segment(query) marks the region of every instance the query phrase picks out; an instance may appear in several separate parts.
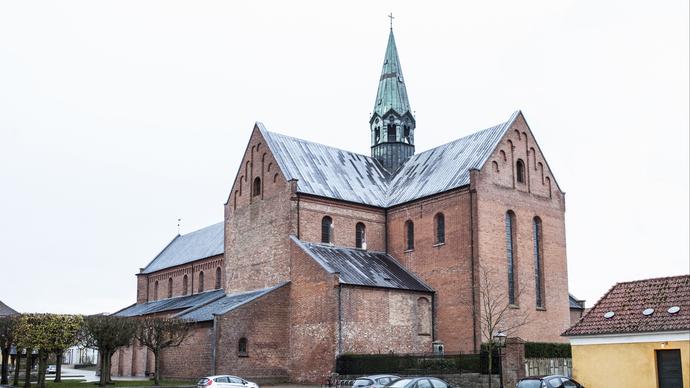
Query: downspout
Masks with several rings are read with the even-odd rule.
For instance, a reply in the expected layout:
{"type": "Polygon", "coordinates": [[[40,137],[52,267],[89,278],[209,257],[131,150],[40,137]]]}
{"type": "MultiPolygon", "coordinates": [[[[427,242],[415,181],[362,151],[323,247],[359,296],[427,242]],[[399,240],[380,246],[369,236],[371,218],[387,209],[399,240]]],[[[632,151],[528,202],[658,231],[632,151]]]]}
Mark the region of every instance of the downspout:
{"type": "Polygon", "coordinates": [[[388,209],[387,207],[384,211],[384,218],[385,216],[384,223],[384,252],[389,253],[388,250],[388,209]]]}
{"type": "Polygon", "coordinates": [[[472,321],[473,331],[473,347],[474,353],[478,353],[477,344],[477,313],[476,309],[477,305],[476,300],[477,300],[475,279],[475,262],[477,258],[475,251],[476,247],[475,240],[475,222],[477,217],[475,216],[476,206],[476,190],[475,183],[477,170],[472,170],[470,173],[470,237],[471,259],[471,275],[472,279],[471,283],[472,295],[472,309],[473,317],[472,321]]]}
{"type": "Polygon", "coordinates": [[[217,365],[216,361],[217,353],[217,345],[218,333],[217,316],[213,314],[213,328],[212,351],[212,366],[213,374],[216,375],[217,373],[217,365]]]}
{"type": "Polygon", "coordinates": [[[432,324],[431,329],[432,327],[432,343],[437,340],[436,335],[436,325],[435,327],[436,321],[436,316],[435,295],[435,291],[434,291],[431,296],[432,301],[431,302],[431,306],[432,310],[431,314],[432,324]]]}
{"type": "Polygon", "coordinates": [[[338,337],[337,352],[336,357],[342,354],[342,319],[343,315],[341,297],[342,285],[338,282],[337,300],[338,310],[338,337]]]}
{"type": "Polygon", "coordinates": [[[297,199],[297,238],[300,239],[300,198],[299,194],[296,195],[297,199]]]}

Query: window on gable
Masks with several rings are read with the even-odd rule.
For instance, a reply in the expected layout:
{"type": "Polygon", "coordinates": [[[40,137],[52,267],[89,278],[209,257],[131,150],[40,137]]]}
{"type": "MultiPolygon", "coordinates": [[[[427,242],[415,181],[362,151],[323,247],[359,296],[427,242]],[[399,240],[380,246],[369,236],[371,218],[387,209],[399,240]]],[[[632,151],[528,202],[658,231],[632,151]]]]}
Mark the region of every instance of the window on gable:
{"type": "Polygon", "coordinates": [[[516,178],[518,183],[525,183],[525,167],[524,162],[520,159],[518,159],[516,165],[516,178]]]}
{"type": "Polygon", "coordinates": [[[321,243],[333,243],[333,222],[332,218],[328,216],[324,216],[322,219],[321,228],[321,243]]]}
{"type": "Polygon", "coordinates": [[[542,220],[538,217],[533,218],[533,241],[535,265],[535,284],[536,306],[542,308],[544,307],[544,283],[543,278],[544,274],[543,261],[543,252],[542,229],[542,220]]]}
{"type": "Polygon", "coordinates": [[[183,295],[187,295],[188,293],[188,276],[185,274],[183,278],[183,295]]]}
{"type": "Polygon", "coordinates": [[[258,177],[256,177],[253,182],[253,185],[252,196],[256,197],[261,195],[261,179],[258,177]]]}
{"type": "Polygon", "coordinates": [[[366,248],[366,229],[364,224],[360,222],[356,224],[356,232],[355,230],[356,235],[355,238],[356,248],[366,248]]]}
{"type": "Polygon", "coordinates": [[[246,338],[242,337],[238,342],[238,355],[240,356],[244,356],[244,357],[248,356],[248,350],[247,348],[248,342],[246,338]]]}
{"type": "Polygon", "coordinates": [[[168,280],[168,298],[172,298],[173,292],[173,280],[174,279],[170,278],[168,280]]]}
{"type": "Polygon", "coordinates": [[[515,258],[516,256],[515,231],[515,214],[509,210],[505,216],[505,225],[507,257],[508,287],[508,303],[512,305],[516,304],[516,262],[515,258]]]}
{"type": "Polygon", "coordinates": [[[216,289],[220,289],[221,287],[221,268],[219,267],[216,268],[215,288],[216,289]]]}
{"type": "Polygon", "coordinates": [[[405,222],[406,243],[406,250],[413,250],[414,248],[414,226],[413,221],[409,220],[405,222]]]}
{"type": "Polygon", "coordinates": [[[204,273],[202,270],[199,274],[198,291],[199,292],[203,292],[204,290],[204,273]]]}
{"type": "Polygon", "coordinates": [[[443,213],[437,213],[435,217],[435,244],[441,244],[445,243],[445,218],[443,213]]]}

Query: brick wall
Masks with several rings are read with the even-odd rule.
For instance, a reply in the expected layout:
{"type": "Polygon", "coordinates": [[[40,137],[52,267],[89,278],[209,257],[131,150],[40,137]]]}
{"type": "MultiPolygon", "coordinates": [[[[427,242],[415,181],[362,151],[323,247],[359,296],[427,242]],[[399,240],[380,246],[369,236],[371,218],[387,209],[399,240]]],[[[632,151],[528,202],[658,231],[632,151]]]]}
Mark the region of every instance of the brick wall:
{"type": "Polygon", "coordinates": [[[193,324],[190,330],[190,334],[180,346],[176,348],[168,348],[162,351],[161,362],[161,377],[167,379],[195,379],[212,374],[213,326],[212,321],[193,324]]]}
{"type": "Polygon", "coordinates": [[[477,194],[477,233],[479,262],[490,274],[490,283],[502,292],[507,293],[507,265],[505,215],[508,210],[515,212],[516,280],[520,295],[515,308],[511,310],[511,322],[505,323],[508,327],[528,314],[530,323],[510,334],[529,341],[566,342],[560,335],[569,325],[570,320],[569,311],[564,212],[565,208],[564,195],[556,185],[548,166],[523,118],[519,116],[515,123],[500,143],[481,171],[472,174],[472,185],[477,194]],[[543,228],[542,238],[545,303],[543,309],[536,307],[535,278],[535,265],[533,239],[533,220],[536,215],[541,219],[543,228]],[[516,177],[516,163],[519,158],[525,163],[525,183],[518,183],[516,177]]]}
{"type": "Polygon", "coordinates": [[[235,374],[251,380],[269,381],[287,381],[287,375],[289,352],[288,318],[290,286],[286,285],[272,292],[217,318],[217,354],[215,374],[235,374]],[[247,341],[247,354],[239,354],[239,340],[244,337],[247,341]]]}
{"type": "Polygon", "coordinates": [[[182,265],[169,268],[149,274],[138,274],[137,303],[164,299],[169,297],[169,279],[172,279],[172,297],[195,294],[200,292],[199,285],[200,273],[203,272],[204,283],[204,287],[202,292],[215,289],[217,284],[216,279],[217,269],[220,268],[220,289],[223,285],[224,267],[223,255],[217,255],[211,257],[195,261],[182,265]],[[187,276],[187,294],[184,293],[184,277],[187,276]],[[143,301],[142,295],[148,295],[147,299],[143,301]],[[156,282],[158,282],[158,290],[156,296],[156,282]]]}
{"type": "Polygon", "coordinates": [[[470,198],[468,189],[455,191],[390,209],[388,215],[388,251],[407,268],[426,282],[436,291],[435,301],[436,311],[436,339],[442,341],[449,352],[472,352],[474,347],[473,340],[472,278],[471,248],[470,198]],[[445,222],[445,244],[436,244],[434,218],[437,213],[443,213],[445,222]],[[410,219],[414,224],[414,250],[407,250],[405,224],[410,219]]]}
{"type": "Polygon", "coordinates": [[[295,183],[286,181],[259,130],[255,128],[251,136],[225,208],[226,289],[230,292],[252,290],[272,286],[289,279],[289,234],[296,233],[295,202],[293,198],[295,183]],[[250,184],[258,177],[261,181],[261,190],[259,195],[253,196],[250,184]]]}
{"type": "Polygon", "coordinates": [[[411,353],[428,352],[432,351],[431,342],[431,302],[432,298],[431,294],[378,288],[356,287],[341,285],[341,344],[341,353],[360,353],[365,354],[394,352],[399,353],[411,353]]]}

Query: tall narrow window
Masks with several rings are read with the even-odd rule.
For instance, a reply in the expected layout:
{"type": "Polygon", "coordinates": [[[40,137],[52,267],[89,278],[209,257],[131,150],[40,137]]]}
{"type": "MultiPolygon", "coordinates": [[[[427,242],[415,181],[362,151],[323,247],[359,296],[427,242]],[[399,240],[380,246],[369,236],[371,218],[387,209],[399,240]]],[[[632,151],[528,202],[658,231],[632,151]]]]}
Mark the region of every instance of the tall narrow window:
{"type": "Polygon", "coordinates": [[[256,177],[253,182],[253,189],[252,196],[260,196],[261,194],[261,179],[258,177],[256,177]]]}
{"type": "Polygon", "coordinates": [[[543,276],[544,272],[543,267],[543,257],[542,224],[542,220],[538,217],[533,218],[533,242],[534,248],[535,270],[535,284],[536,306],[542,308],[544,307],[544,285],[543,276]]]}
{"type": "Polygon", "coordinates": [[[435,217],[435,244],[441,244],[445,243],[445,218],[443,213],[437,213],[435,217]]]}
{"type": "Polygon", "coordinates": [[[221,268],[217,266],[216,270],[215,285],[215,289],[220,289],[221,287],[221,268]]]}
{"type": "Polygon", "coordinates": [[[518,183],[524,183],[525,181],[525,167],[524,162],[520,159],[518,159],[516,165],[516,178],[518,183]]]}
{"type": "Polygon", "coordinates": [[[188,293],[188,276],[185,274],[183,278],[183,295],[187,295],[188,293]]]}
{"type": "Polygon", "coordinates": [[[387,141],[390,142],[395,142],[396,140],[396,125],[394,124],[388,124],[387,135],[387,141]]]}
{"type": "Polygon", "coordinates": [[[515,215],[512,211],[508,211],[505,216],[505,225],[507,257],[508,281],[508,302],[513,305],[516,304],[516,300],[515,296],[516,292],[516,262],[515,257],[516,253],[515,244],[515,215]]]}
{"type": "Polygon", "coordinates": [[[157,281],[155,281],[154,288],[154,294],[153,298],[154,300],[158,300],[158,290],[159,282],[157,281]]]}
{"type": "Polygon", "coordinates": [[[204,273],[202,270],[199,274],[198,291],[199,292],[203,292],[204,290],[204,273]]]}
{"type": "Polygon", "coordinates": [[[359,248],[365,248],[366,244],[365,225],[362,223],[357,223],[356,225],[356,229],[355,233],[356,233],[355,239],[356,247],[359,248]]]}
{"type": "Polygon", "coordinates": [[[242,339],[241,337],[238,343],[238,355],[241,356],[246,356],[248,355],[247,348],[247,339],[243,337],[242,339]]]}
{"type": "Polygon", "coordinates": [[[413,221],[409,220],[405,222],[406,242],[406,250],[410,250],[414,249],[414,226],[413,221]]]}
{"type": "Polygon", "coordinates": [[[173,280],[174,279],[170,278],[168,280],[168,298],[172,298],[173,294],[173,280]]]}
{"type": "Polygon", "coordinates": [[[322,218],[321,238],[321,242],[324,243],[332,243],[333,237],[333,221],[331,217],[327,216],[326,216],[322,218]]]}

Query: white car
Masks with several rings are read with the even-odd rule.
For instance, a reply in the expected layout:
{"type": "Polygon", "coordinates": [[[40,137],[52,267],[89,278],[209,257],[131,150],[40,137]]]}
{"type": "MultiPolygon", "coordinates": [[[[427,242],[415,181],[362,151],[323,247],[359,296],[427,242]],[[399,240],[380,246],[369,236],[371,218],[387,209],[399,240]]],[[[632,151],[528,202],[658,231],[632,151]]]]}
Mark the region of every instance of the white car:
{"type": "Polygon", "coordinates": [[[56,374],[57,370],[56,365],[49,365],[46,369],[46,373],[49,374],[56,374]]]}
{"type": "Polygon", "coordinates": [[[217,375],[215,376],[211,376],[205,377],[199,380],[197,384],[197,388],[260,388],[256,383],[248,381],[239,377],[231,375],[217,375]]]}

